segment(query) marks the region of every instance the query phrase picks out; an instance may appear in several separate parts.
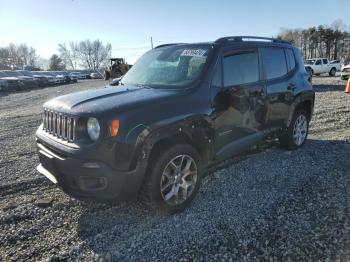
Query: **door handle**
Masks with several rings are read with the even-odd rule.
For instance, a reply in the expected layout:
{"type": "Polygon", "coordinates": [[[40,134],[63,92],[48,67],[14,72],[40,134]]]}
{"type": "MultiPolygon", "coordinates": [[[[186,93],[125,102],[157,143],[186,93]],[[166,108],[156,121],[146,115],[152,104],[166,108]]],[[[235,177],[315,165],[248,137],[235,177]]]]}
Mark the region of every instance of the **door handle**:
{"type": "Polygon", "coordinates": [[[295,90],[296,86],[295,84],[291,83],[287,86],[288,91],[289,90],[293,90],[291,91],[295,90]]]}

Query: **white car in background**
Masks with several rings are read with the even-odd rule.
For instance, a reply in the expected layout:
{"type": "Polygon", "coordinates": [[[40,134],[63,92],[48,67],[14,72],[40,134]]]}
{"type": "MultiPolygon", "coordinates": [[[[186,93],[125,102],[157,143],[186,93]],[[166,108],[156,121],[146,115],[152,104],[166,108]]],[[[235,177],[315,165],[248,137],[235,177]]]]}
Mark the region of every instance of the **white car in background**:
{"type": "Polygon", "coordinates": [[[340,69],[340,62],[332,61],[335,63],[330,62],[327,58],[317,58],[313,59],[307,59],[305,62],[305,67],[309,67],[310,71],[312,74],[313,75],[318,75],[326,73],[330,74],[328,75],[330,76],[335,76],[338,69],[339,71],[340,69]]]}
{"type": "Polygon", "coordinates": [[[74,73],[69,73],[69,77],[70,77],[72,82],[76,83],[77,82],[79,78],[78,74],[74,73]]]}

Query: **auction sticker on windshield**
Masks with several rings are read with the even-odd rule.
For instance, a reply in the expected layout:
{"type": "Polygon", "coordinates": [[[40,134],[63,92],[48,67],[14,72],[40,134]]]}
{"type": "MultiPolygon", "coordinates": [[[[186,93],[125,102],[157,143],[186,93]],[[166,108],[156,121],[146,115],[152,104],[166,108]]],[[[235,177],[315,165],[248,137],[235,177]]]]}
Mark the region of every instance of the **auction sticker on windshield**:
{"type": "Polygon", "coordinates": [[[185,49],[181,54],[181,56],[194,56],[201,57],[205,56],[205,54],[207,50],[199,49],[185,49]]]}

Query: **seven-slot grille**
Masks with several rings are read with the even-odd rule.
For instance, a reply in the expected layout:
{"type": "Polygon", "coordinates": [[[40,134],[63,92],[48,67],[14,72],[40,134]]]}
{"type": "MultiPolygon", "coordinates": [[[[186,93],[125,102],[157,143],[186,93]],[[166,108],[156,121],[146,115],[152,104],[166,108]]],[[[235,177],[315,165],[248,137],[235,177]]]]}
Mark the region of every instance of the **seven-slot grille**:
{"type": "Polygon", "coordinates": [[[57,137],[70,142],[74,142],[75,139],[76,119],[58,112],[53,112],[55,111],[45,109],[44,112],[43,125],[43,129],[50,134],[57,137]]]}

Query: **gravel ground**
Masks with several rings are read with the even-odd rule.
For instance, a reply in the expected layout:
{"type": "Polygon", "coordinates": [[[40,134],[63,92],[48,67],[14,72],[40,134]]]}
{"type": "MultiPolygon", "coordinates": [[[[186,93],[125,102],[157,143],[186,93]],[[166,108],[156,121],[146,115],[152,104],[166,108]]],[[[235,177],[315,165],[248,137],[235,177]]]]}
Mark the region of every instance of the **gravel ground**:
{"type": "Polygon", "coordinates": [[[33,260],[37,261],[84,260],[107,261],[162,261],[215,260],[219,261],[252,260],[332,260],[350,261],[350,94],[344,94],[345,82],[328,77],[315,77],[313,81],[316,92],[316,101],[314,117],[311,123],[309,139],[303,148],[295,151],[284,151],[274,142],[270,142],[253,151],[249,155],[237,157],[210,170],[193,205],[183,213],[174,215],[163,215],[152,212],[138,203],[132,203],[115,206],[83,203],[68,197],[34,170],[39,161],[35,152],[34,133],[41,120],[41,104],[50,98],[63,94],[104,85],[103,81],[83,81],[77,84],[49,88],[20,93],[0,94],[0,261],[14,261],[33,260]]]}

